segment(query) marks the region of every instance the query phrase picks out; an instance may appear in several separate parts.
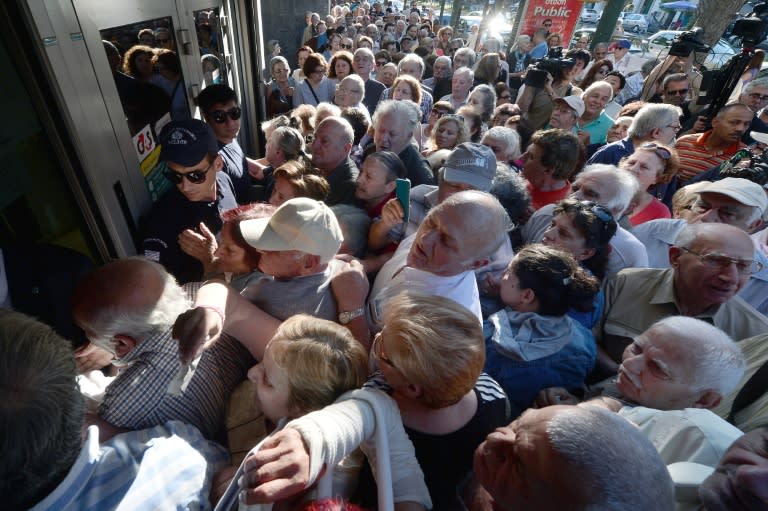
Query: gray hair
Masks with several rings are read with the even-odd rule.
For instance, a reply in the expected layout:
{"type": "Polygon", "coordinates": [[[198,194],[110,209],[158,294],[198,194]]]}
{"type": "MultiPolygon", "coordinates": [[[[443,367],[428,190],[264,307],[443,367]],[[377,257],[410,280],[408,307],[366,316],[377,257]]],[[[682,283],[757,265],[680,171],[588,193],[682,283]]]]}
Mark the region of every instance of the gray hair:
{"type": "Polygon", "coordinates": [[[0,449],[3,454],[0,463],[0,496],[7,509],[28,509],[41,500],[66,477],[81,451],[85,404],[77,383],[77,371],[71,345],[47,326],[34,319],[14,311],[4,310],[0,313],[0,432],[0,449]]]}
{"type": "Polygon", "coordinates": [[[476,58],[476,54],[471,48],[464,47],[457,50],[454,54],[454,61],[457,56],[462,55],[466,55],[468,58],[468,66],[474,66],[476,58]]]}
{"type": "Polygon", "coordinates": [[[687,316],[670,316],[653,324],[644,334],[669,339],[668,345],[684,356],[685,363],[691,370],[692,380],[689,384],[695,392],[710,390],[726,395],[736,389],[745,372],[745,361],[740,348],[725,332],[707,322],[687,316]]]}
{"type": "Polygon", "coordinates": [[[375,58],[374,54],[371,49],[364,47],[362,47],[357,49],[354,53],[355,58],[359,54],[363,54],[373,61],[375,60],[375,58]]]}
{"type": "Polygon", "coordinates": [[[337,204],[331,207],[331,209],[335,215],[343,234],[344,242],[351,255],[358,258],[364,257],[367,249],[368,233],[371,223],[371,219],[365,211],[361,209],[348,204],[337,204]]]}
{"type": "Polygon", "coordinates": [[[405,100],[406,101],[386,100],[379,103],[373,117],[374,127],[378,124],[379,119],[383,116],[388,114],[396,116],[403,120],[408,130],[412,131],[419,122],[421,118],[421,111],[418,105],[411,101],[405,100]]]}
{"type": "Polygon", "coordinates": [[[139,257],[123,258],[123,261],[130,260],[141,261],[155,270],[163,286],[161,295],[156,301],[140,306],[129,307],[123,304],[115,304],[97,308],[91,311],[87,321],[88,327],[97,336],[89,340],[100,347],[111,352],[115,351],[110,340],[117,334],[129,335],[138,340],[143,340],[151,335],[170,329],[174,324],[178,316],[187,310],[192,306],[192,302],[175,279],[162,265],[139,257]]]}
{"type": "Polygon", "coordinates": [[[305,141],[303,135],[295,128],[284,126],[274,129],[270,138],[275,144],[285,155],[286,160],[293,160],[305,155],[305,141]]]}
{"type": "Polygon", "coordinates": [[[317,106],[314,115],[314,121],[317,127],[318,123],[319,125],[318,120],[322,121],[329,117],[340,117],[341,113],[341,108],[334,104],[325,102],[320,102],[317,106]]]}
{"type": "Polygon", "coordinates": [[[593,164],[585,167],[583,171],[575,176],[574,184],[586,178],[592,178],[604,184],[609,184],[613,189],[613,193],[609,193],[609,198],[603,201],[601,205],[607,208],[613,214],[615,218],[620,218],[626,210],[639,188],[639,184],[635,176],[627,170],[621,169],[616,166],[607,164],[593,164]]]}
{"type": "Polygon", "coordinates": [[[503,143],[506,147],[506,151],[510,158],[515,159],[519,158],[521,154],[520,149],[520,138],[518,133],[513,129],[505,127],[498,126],[490,128],[483,136],[481,143],[485,143],[486,139],[492,139],[503,143]]]}
{"type": "Polygon", "coordinates": [[[445,55],[443,55],[436,58],[434,63],[433,66],[438,63],[442,63],[447,65],[450,73],[452,67],[451,58],[445,55]]]}
{"type": "Polygon", "coordinates": [[[644,77],[648,76],[655,67],[659,64],[660,60],[658,59],[650,59],[642,64],[640,68],[641,75],[644,77]]]}
{"type": "Polygon", "coordinates": [[[653,130],[660,129],[673,122],[678,120],[682,113],[680,107],[674,105],[659,103],[646,103],[637,112],[628,130],[628,136],[631,138],[639,139],[648,137],[653,130]]]}
{"type": "Polygon", "coordinates": [[[498,165],[489,193],[496,197],[504,208],[509,216],[511,221],[516,224],[521,222],[526,213],[531,200],[525,181],[518,173],[512,171],[504,163],[498,165]]]}
{"type": "Polygon", "coordinates": [[[458,75],[464,74],[468,77],[470,81],[474,80],[474,73],[472,69],[468,67],[462,67],[454,71],[453,75],[454,77],[458,75]]]}
{"type": "Polygon", "coordinates": [[[479,84],[469,93],[471,94],[477,92],[481,94],[483,99],[482,102],[483,112],[477,112],[481,115],[483,122],[489,123],[496,104],[496,94],[494,89],[490,86],[486,84],[479,84]]]}
{"type": "MultiPolygon", "coordinates": [[[[589,500],[584,506],[575,508],[584,511],[632,511],[640,509],[659,511],[673,510],[675,505],[673,482],[665,465],[653,444],[635,425],[611,411],[590,405],[567,408],[556,414],[549,422],[546,428],[549,441],[553,449],[567,464],[571,472],[579,475],[579,482],[589,500]]],[[[574,503],[563,503],[567,508],[574,503]]]]}
{"type": "Polygon", "coordinates": [[[400,73],[402,68],[403,64],[408,63],[415,63],[419,65],[420,71],[420,76],[423,76],[424,71],[425,67],[424,60],[418,55],[414,53],[408,53],[397,63],[398,73],[400,73]]]}
{"type": "Polygon", "coordinates": [[[768,88],[768,77],[763,77],[752,80],[748,83],[743,90],[742,94],[748,94],[758,88],[764,88],[762,89],[768,88]]]}
{"type": "Polygon", "coordinates": [[[316,132],[321,126],[328,124],[335,124],[342,128],[342,138],[338,141],[345,145],[354,143],[354,129],[347,119],[344,118],[340,116],[334,116],[328,117],[322,120],[315,129],[316,132]]]}
{"type": "Polygon", "coordinates": [[[613,99],[613,88],[611,84],[605,81],[600,80],[594,82],[585,89],[580,97],[583,99],[589,94],[593,91],[599,89],[605,89],[609,91],[609,100],[613,99]]]}

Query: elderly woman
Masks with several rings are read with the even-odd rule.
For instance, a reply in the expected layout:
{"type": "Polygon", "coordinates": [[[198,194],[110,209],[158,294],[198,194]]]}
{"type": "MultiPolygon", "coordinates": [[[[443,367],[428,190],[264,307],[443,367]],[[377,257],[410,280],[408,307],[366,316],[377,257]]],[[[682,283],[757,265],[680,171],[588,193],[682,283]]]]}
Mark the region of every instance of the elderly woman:
{"type": "Polygon", "coordinates": [[[467,101],[467,104],[477,111],[481,117],[483,125],[483,132],[487,129],[494,111],[496,103],[496,95],[494,90],[491,86],[484,84],[475,87],[470,94],[467,101]]]}
{"type": "Polygon", "coordinates": [[[647,142],[635,148],[634,152],[619,163],[619,167],[627,170],[636,177],[640,185],[640,191],[633,202],[634,206],[629,218],[632,225],[636,226],[648,221],[661,218],[670,218],[671,214],[669,208],[647,190],[659,183],[668,183],[673,179],[679,166],[679,159],[674,149],[656,142],[647,142]]]}
{"type": "Polygon", "coordinates": [[[605,143],[607,139],[607,132],[613,124],[613,119],[604,112],[605,107],[611,100],[613,96],[613,87],[608,82],[602,81],[598,81],[589,86],[582,94],[582,100],[584,101],[585,109],[579,123],[581,131],[578,133],[585,146],[594,143],[605,143]]]}
{"type": "Polygon", "coordinates": [[[481,143],[489,147],[494,152],[497,162],[504,163],[515,166],[511,162],[521,157],[520,144],[520,137],[516,131],[510,128],[500,126],[496,126],[489,129],[483,136],[481,143]]]}
{"type": "Polygon", "coordinates": [[[338,83],[353,72],[353,55],[348,51],[340,51],[336,53],[331,57],[328,73],[328,77],[338,83]]]}
{"type": "Polygon", "coordinates": [[[296,107],[303,104],[315,106],[322,102],[332,102],[335,95],[335,83],[326,76],[328,66],[324,57],[318,53],[313,53],[308,56],[304,64],[303,69],[306,79],[298,84],[293,95],[293,106],[296,107]]]}
{"type": "Polygon", "coordinates": [[[290,75],[290,68],[286,59],[281,56],[275,56],[270,61],[270,73],[271,79],[266,88],[266,103],[267,117],[272,118],[290,111],[293,106],[292,101],[296,83],[290,75]]]}

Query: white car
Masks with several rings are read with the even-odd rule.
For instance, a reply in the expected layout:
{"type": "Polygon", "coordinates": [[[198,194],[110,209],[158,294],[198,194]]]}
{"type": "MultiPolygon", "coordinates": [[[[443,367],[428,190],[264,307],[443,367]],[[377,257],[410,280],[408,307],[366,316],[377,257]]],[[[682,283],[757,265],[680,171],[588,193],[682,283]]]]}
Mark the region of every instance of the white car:
{"type": "Polygon", "coordinates": [[[596,23],[599,19],[599,15],[596,10],[592,9],[584,9],[581,14],[581,21],[584,23],[596,23]]]}
{"type": "MultiPolygon", "coordinates": [[[[682,31],[664,30],[654,34],[642,42],[642,56],[646,58],[665,58],[668,54],[668,50],[676,36],[683,32],[682,31]]],[[[712,48],[711,52],[704,58],[703,65],[710,70],[718,69],[724,66],[731,57],[736,55],[737,51],[725,41],[722,37],[712,48]]],[[[696,61],[701,63],[701,59],[700,54],[697,54],[696,61]]]]}
{"type": "Polygon", "coordinates": [[[643,32],[647,31],[648,27],[648,23],[647,19],[645,15],[641,14],[628,13],[623,17],[622,22],[624,30],[629,30],[635,33],[643,32]]]}

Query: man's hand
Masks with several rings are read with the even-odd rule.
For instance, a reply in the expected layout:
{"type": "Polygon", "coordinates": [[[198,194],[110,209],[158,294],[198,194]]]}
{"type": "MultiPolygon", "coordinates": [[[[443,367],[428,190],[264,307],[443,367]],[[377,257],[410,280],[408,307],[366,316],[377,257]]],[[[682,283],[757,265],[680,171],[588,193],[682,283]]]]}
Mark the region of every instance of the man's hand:
{"type": "Polygon", "coordinates": [[[114,355],[113,353],[97,346],[92,343],[89,343],[75,350],[75,360],[79,374],[83,374],[91,371],[98,370],[111,365],[114,355]]]}
{"type": "Polygon", "coordinates": [[[707,126],[706,122],[707,120],[706,116],[698,116],[697,119],[688,133],[701,133],[707,130],[707,126]]]}
{"type": "Polygon", "coordinates": [[[298,431],[289,427],[277,432],[270,438],[266,440],[258,452],[246,458],[243,477],[238,482],[242,490],[241,497],[246,504],[266,503],[284,499],[304,490],[309,484],[310,459],[308,449],[298,431]]]}
{"type": "Polygon", "coordinates": [[[557,405],[574,405],[578,404],[579,400],[564,388],[560,387],[550,387],[539,392],[534,402],[534,406],[537,408],[542,408],[557,405]]]}
{"type": "Polygon", "coordinates": [[[214,254],[218,247],[215,236],[202,221],[199,225],[200,233],[190,229],[185,229],[178,237],[178,242],[182,251],[200,261],[204,264],[210,264],[214,259],[214,254]]]}
{"type": "MultiPolygon", "coordinates": [[[[331,279],[331,291],[337,303],[338,312],[344,311],[349,312],[365,306],[370,286],[364,265],[358,260],[349,256],[336,256],[348,263],[331,279]]],[[[370,330],[365,313],[364,314],[350,321],[346,326],[354,336],[366,349],[370,351],[370,330]]]]}
{"type": "Polygon", "coordinates": [[[582,143],[585,147],[589,145],[590,145],[591,137],[590,133],[588,131],[580,130],[577,132],[577,136],[582,143]]]}
{"type": "Polygon", "coordinates": [[[201,351],[215,342],[223,330],[223,317],[213,309],[204,307],[196,307],[183,313],[177,318],[172,331],[172,338],[177,339],[179,344],[179,352],[182,363],[190,363],[201,351]]]}

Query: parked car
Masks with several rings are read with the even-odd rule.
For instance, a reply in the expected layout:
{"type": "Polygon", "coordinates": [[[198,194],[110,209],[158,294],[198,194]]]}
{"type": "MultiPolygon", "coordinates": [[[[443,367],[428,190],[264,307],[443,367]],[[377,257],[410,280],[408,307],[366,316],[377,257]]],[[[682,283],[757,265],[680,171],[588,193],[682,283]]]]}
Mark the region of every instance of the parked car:
{"type": "Polygon", "coordinates": [[[641,14],[629,13],[623,17],[622,21],[623,27],[625,31],[631,31],[635,33],[643,32],[647,31],[648,27],[648,21],[645,15],[641,14]]]}
{"type": "MultiPolygon", "coordinates": [[[[634,47],[630,52],[642,52],[642,57],[649,58],[664,58],[668,55],[668,50],[676,36],[683,31],[663,30],[654,34],[647,39],[642,41],[640,48],[634,47]]],[[[732,56],[736,55],[737,51],[724,39],[721,38],[712,48],[711,52],[704,58],[703,65],[710,70],[722,68],[732,56]]],[[[697,62],[702,63],[700,57],[697,57],[697,62]]]]}
{"type": "Polygon", "coordinates": [[[584,23],[597,23],[599,19],[599,15],[596,10],[592,9],[584,9],[581,14],[581,21],[584,23]]]}

